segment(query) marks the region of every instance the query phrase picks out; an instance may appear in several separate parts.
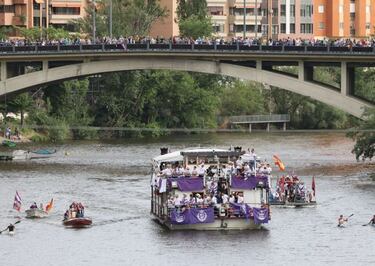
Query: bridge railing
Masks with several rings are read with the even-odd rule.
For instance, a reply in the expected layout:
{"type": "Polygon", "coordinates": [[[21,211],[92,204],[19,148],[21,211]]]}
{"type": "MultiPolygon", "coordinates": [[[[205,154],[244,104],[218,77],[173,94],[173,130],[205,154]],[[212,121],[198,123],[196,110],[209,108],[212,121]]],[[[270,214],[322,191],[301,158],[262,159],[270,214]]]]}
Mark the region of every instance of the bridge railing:
{"type": "Polygon", "coordinates": [[[247,45],[238,43],[230,44],[185,44],[163,43],[154,44],[150,43],[115,44],[106,44],[84,44],[62,45],[58,44],[54,45],[32,45],[18,46],[6,45],[0,46],[0,54],[47,53],[59,53],[74,52],[81,53],[97,51],[104,52],[115,52],[148,51],[158,52],[173,51],[177,52],[181,51],[202,52],[213,52],[268,53],[326,53],[335,54],[339,53],[352,54],[375,54],[375,47],[364,47],[356,46],[352,47],[344,46],[317,46],[303,45],[299,46],[289,45],[247,45]]]}
{"type": "Polygon", "coordinates": [[[290,120],[290,115],[288,114],[273,114],[269,115],[251,115],[233,116],[229,117],[229,122],[233,124],[237,124],[256,123],[262,123],[281,122],[289,122],[290,120]]]}

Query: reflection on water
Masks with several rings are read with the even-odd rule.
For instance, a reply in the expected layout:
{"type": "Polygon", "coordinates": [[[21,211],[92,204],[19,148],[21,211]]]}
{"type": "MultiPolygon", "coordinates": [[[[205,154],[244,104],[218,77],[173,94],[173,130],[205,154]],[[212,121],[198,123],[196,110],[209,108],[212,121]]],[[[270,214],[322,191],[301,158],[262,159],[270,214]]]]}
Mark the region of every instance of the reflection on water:
{"type": "Polygon", "coordinates": [[[362,265],[375,263],[373,252],[373,239],[375,228],[360,226],[368,221],[375,211],[373,205],[375,198],[375,185],[367,178],[366,173],[374,172],[374,165],[357,164],[350,152],[353,143],[342,134],[211,134],[167,137],[157,140],[132,140],[103,143],[95,142],[76,142],[50,147],[59,149],[54,158],[33,161],[0,163],[0,227],[16,220],[17,213],[11,209],[15,190],[19,191],[23,200],[23,206],[28,207],[33,201],[47,203],[53,196],[55,204],[51,217],[41,220],[22,220],[16,228],[16,236],[0,235],[0,265],[131,265],[237,265],[242,264],[271,265],[320,265],[324,263],[337,264],[341,263],[362,265]],[[149,218],[149,183],[150,159],[159,154],[159,148],[167,146],[174,150],[185,147],[198,145],[217,147],[241,146],[245,148],[254,147],[259,156],[270,161],[273,154],[278,154],[290,170],[304,177],[307,184],[311,184],[311,174],[316,174],[318,207],[303,209],[272,209],[272,221],[261,230],[256,231],[200,232],[170,232],[149,218]],[[72,200],[81,201],[86,205],[86,215],[93,218],[93,226],[85,230],[68,230],[62,226],[62,214],[72,200]],[[339,214],[349,215],[354,213],[345,229],[336,228],[336,220],[339,214]]]}

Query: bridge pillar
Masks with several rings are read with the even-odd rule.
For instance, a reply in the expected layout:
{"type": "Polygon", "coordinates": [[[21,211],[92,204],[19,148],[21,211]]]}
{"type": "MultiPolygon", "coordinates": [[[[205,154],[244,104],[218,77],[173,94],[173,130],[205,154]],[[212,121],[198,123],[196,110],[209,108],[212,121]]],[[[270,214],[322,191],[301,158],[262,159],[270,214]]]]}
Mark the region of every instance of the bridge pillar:
{"type": "Polygon", "coordinates": [[[340,83],[341,94],[345,96],[349,96],[353,91],[354,87],[355,75],[354,66],[350,67],[348,67],[347,62],[341,62],[341,85],[340,83]]]}
{"type": "Polygon", "coordinates": [[[284,122],[283,125],[283,131],[286,131],[286,122],[284,122]]]}
{"type": "Polygon", "coordinates": [[[267,123],[267,132],[271,131],[270,130],[270,123],[267,123]]]}
{"type": "Polygon", "coordinates": [[[6,61],[1,61],[1,68],[0,72],[1,70],[0,79],[1,81],[5,81],[7,78],[7,65],[6,61]]]}
{"type": "Polygon", "coordinates": [[[256,60],[256,69],[258,70],[262,70],[262,61],[260,60],[256,60]]]}
{"type": "Polygon", "coordinates": [[[305,79],[305,72],[304,63],[303,61],[299,61],[298,64],[298,76],[299,80],[304,81],[305,79]]]}
{"type": "Polygon", "coordinates": [[[249,131],[251,134],[252,130],[252,125],[253,124],[249,123],[249,131]]]}
{"type": "Polygon", "coordinates": [[[42,69],[43,71],[47,71],[49,67],[49,62],[46,60],[45,59],[42,63],[42,69]]]}

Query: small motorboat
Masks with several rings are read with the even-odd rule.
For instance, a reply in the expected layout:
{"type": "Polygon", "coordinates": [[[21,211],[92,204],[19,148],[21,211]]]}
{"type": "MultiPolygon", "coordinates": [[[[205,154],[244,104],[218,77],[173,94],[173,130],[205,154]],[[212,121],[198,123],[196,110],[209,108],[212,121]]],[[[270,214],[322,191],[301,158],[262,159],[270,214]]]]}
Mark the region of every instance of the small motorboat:
{"type": "Polygon", "coordinates": [[[34,219],[37,218],[43,218],[48,217],[49,213],[48,212],[37,208],[32,208],[34,209],[29,209],[25,211],[26,213],[26,218],[34,219]]]}
{"type": "Polygon", "coordinates": [[[12,148],[16,147],[16,143],[12,141],[8,140],[3,140],[2,143],[2,145],[8,147],[12,148]]]}
{"type": "Polygon", "coordinates": [[[63,222],[64,226],[78,228],[87,227],[91,225],[92,223],[92,219],[87,217],[80,217],[78,218],[70,218],[63,220],[63,222]]]}

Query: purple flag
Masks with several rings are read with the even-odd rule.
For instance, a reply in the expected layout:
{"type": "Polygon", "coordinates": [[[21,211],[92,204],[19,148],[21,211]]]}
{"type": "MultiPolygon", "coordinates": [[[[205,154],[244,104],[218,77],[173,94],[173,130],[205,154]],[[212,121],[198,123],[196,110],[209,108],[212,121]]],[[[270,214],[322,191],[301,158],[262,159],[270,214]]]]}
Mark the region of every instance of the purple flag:
{"type": "Polygon", "coordinates": [[[250,212],[251,208],[248,204],[242,203],[244,204],[234,203],[230,203],[231,208],[234,210],[234,214],[237,215],[241,215],[248,219],[250,218],[250,212]]]}
{"type": "Polygon", "coordinates": [[[177,181],[177,185],[180,191],[185,192],[193,192],[202,191],[204,188],[203,178],[200,177],[192,178],[178,177],[180,178],[173,178],[169,179],[169,182],[176,181],[177,181]]]}
{"type": "Polygon", "coordinates": [[[254,220],[255,224],[268,223],[269,217],[269,212],[268,208],[253,208],[253,210],[254,220]]]}
{"type": "Polygon", "coordinates": [[[182,212],[179,211],[175,209],[171,211],[170,215],[171,223],[174,224],[190,224],[209,223],[213,223],[215,219],[214,214],[214,210],[213,206],[208,208],[196,208],[186,209],[182,212]]]}
{"type": "Polygon", "coordinates": [[[268,185],[268,180],[267,176],[251,176],[247,178],[246,178],[239,176],[232,176],[231,181],[231,186],[232,188],[241,189],[252,189],[256,188],[258,184],[263,183],[264,187],[267,187],[268,185]]]}

